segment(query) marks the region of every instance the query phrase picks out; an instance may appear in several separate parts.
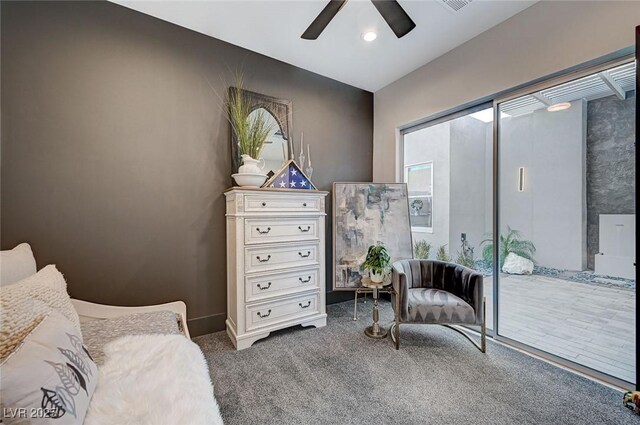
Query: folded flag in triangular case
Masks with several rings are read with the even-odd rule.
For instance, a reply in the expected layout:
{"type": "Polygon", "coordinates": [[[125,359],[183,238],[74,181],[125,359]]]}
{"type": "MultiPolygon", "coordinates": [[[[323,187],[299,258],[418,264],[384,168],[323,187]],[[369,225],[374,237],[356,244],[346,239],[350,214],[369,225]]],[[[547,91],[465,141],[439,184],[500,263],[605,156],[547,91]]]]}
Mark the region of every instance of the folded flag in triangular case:
{"type": "Polygon", "coordinates": [[[316,188],[307,176],[301,170],[294,160],[290,160],[264,184],[263,187],[281,189],[317,190],[316,188]]]}

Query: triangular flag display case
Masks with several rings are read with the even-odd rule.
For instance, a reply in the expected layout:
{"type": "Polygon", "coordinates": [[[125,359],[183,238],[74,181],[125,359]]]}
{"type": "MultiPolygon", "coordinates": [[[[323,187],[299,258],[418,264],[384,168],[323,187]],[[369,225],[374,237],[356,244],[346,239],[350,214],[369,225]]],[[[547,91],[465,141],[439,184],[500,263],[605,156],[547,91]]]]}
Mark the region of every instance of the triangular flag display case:
{"type": "Polygon", "coordinates": [[[309,190],[318,190],[311,181],[302,171],[292,158],[285,163],[283,167],[264,183],[262,187],[267,188],[309,190]]]}

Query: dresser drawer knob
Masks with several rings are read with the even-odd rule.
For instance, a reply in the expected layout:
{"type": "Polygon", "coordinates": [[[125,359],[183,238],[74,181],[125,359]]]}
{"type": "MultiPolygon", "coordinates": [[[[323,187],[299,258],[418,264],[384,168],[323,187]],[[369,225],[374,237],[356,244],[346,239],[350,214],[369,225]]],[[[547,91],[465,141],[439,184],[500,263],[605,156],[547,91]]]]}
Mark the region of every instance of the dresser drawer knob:
{"type": "Polygon", "coordinates": [[[306,255],[301,253],[302,252],[298,252],[299,256],[302,258],[308,258],[310,256],[311,252],[312,251],[307,251],[307,254],[306,255]]]}
{"type": "Polygon", "coordinates": [[[259,234],[268,234],[270,232],[271,228],[269,227],[265,230],[260,230],[260,229],[258,226],[256,229],[259,234]]]}
{"type": "Polygon", "coordinates": [[[305,233],[310,231],[311,227],[309,224],[306,229],[304,229],[300,226],[298,226],[298,228],[301,232],[305,233]]]}
{"type": "Polygon", "coordinates": [[[264,318],[269,317],[271,313],[272,310],[270,308],[266,314],[264,314],[258,311],[257,314],[261,319],[264,318]]]}
{"type": "Polygon", "coordinates": [[[311,300],[309,300],[306,305],[304,305],[301,303],[299,303],[299,305],[302,309],[306,309],[306,308],[310,307],[311,303],[311,300]]]}
{"type": "Polygon", "coordinates": [[[307,202],[303,203],[303,207],[307,207],[307,203],[305,203],[307,202]]]}
{"type": "Polygon", "coordinates": [[[270,260],[271,256],[272,255],[268,255],[266,258],[262,259],[261,258],[260,256],[256,256],[257,260],[262,263],[267,262],[270,260]]]}
{"type": "Polygon", "coordinates": [[[265,290],[270,288],[272,284],[272,282],[268,282],[268,284],[267,285],[263,287],[259,282],[257,285],[257,287],[261,290],[265,290]]]}
{"type": "Polygon", "coordinates": [[[304,281],[302,277],[299,277],[299,281],[302,283],[307,283],[311,281],[311,276],[307,276],[309,277],[305,280],[304,281]]]}
{"type": "Polygon", "coordinates": [[[267,202],[263,202],[261,203],[262,207],[266,207],[267,204],[265,203],[267,202]]]}

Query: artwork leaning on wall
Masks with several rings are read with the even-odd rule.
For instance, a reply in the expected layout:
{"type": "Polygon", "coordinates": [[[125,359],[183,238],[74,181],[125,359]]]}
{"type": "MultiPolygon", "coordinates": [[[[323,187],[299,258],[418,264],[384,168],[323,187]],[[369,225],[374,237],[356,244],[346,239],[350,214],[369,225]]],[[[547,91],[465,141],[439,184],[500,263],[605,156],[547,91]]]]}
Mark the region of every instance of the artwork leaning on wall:
{"type": "Polygon", "coordinates": [[[392,262],[402,259],[412,258],[412,242],[409,213],[407,186],[403,183],[380,184],[368,183],[333,183],[333,237],[334,245],[333,290],[354,290],[360,286],[363,273],[359,267],[365,260],[369,246],[381,242],[387,247],[392,262]]]}

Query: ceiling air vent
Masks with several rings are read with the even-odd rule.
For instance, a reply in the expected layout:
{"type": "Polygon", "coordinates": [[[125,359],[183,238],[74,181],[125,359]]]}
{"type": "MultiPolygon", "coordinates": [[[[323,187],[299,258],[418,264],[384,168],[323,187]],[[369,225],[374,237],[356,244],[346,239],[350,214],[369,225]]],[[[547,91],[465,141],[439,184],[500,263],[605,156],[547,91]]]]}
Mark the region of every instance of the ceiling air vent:
{"type": "Polygon", "coordinates": [[[441,0],[439,3],[443,5],[446,9],[452,12],[458,12],[463,8],[471,3],[474,0],[441,0]]]}

